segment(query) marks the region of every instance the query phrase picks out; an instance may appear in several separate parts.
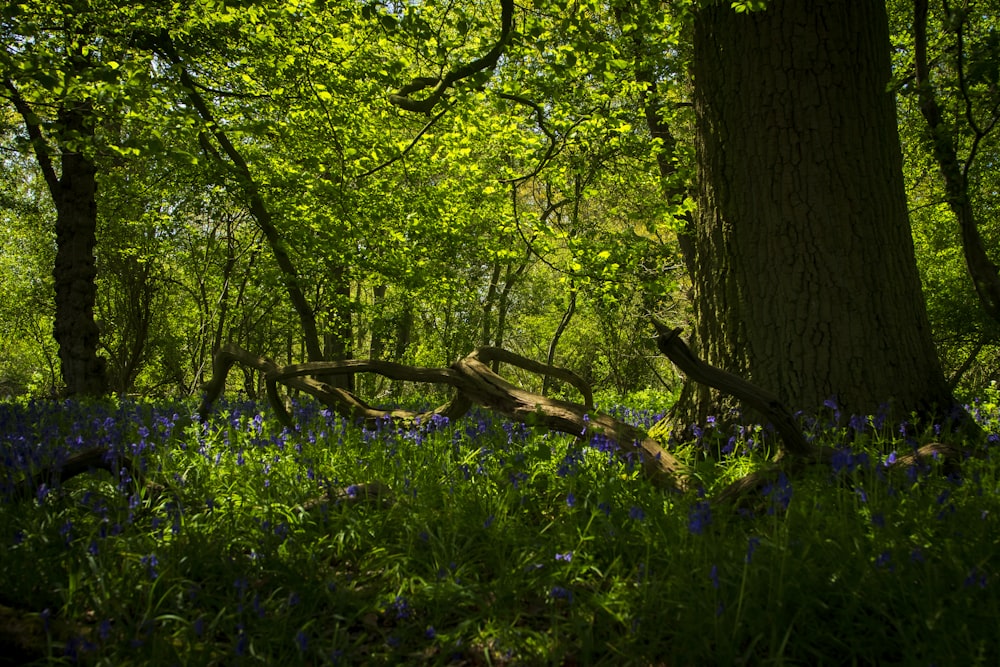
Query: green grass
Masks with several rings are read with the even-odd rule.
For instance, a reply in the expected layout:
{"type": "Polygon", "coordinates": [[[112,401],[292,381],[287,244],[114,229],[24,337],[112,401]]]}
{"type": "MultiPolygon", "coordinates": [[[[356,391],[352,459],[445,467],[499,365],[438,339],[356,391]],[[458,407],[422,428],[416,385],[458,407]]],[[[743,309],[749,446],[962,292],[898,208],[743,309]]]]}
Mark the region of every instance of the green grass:
{"type": "MultiPolygon", "coordinates": [[[[993,459],[965,461],[961,477],[944,475],[936,466],[889,473],[881,462],[887,452],[913,447],[885,430],[854,435],[855,453],[867,449],[869,465],[855,455],[773,484],[747,511],[653,489],[630,464],[569,437],[538,433],[484,414],[418,431],[387,425],[371,434],[309,408],[292,434],[247,406],[232,406],[203,427],[189,419],[190,407],[0,405],[0,423],[6,444],[6,496],[0,512],[0,602],[48,628],[47,664],[344,664],[599,665],[818,664],[994,665],[1000,662],[999,475],[993,459]],[[150,487],[97,471],[28,497],[10,492],[25,468],[39,469],[45,452],[103,443],[134,453],[144,463],[150,487]],[[373,482],[392,490],[389,499],[309,503],[332,490],[373,482]]],[[[728,437],[710,432],[684,453],[709,498],[729,481],[763,465],[767,448],[760,430],[737,438],[719,466],[706,459],[702,451],[728,448],[728,437]]],[[[845,442],[849,428],[816,431],[830,445],[845,442]]],[[[980,411],[987,428],[995,427],[995,405],[980,411]]]]}

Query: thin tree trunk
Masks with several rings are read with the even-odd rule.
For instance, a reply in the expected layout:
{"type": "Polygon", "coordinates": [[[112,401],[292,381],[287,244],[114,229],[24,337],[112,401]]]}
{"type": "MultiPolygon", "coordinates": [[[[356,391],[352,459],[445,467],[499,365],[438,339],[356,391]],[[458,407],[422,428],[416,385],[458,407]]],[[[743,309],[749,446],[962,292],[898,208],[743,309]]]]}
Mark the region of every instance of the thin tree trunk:
{"type": "Polygon", "coordinates": [[[480,344],[484,346],[492,345],[492,323],[493,309],[499,287],[500,278],[502,270],[502,264],[497,260],[493,265],[490,281],[485,299],[482,306],[482,332],[480,344]]]}
{"type": "MultiPolygon", "coordinates": [[[[577,291],[573,282],[571,280],[570,285],[570,294],[568,304],[566,309],[549,344],[545,362],[550,366],[554,366],[555,356],[558,343],[569,324],[575,312],[577,300],[577,291]]],[[[543,380],[542,395],[547,396],[551,383],[551,377],[546,375],[543,380]]]]}
{"type": "MultiPolygon", "coordinates": [[[[328,330],[324,336],[325,360],[336,361],[351,358],[352,352],[353,329],[350,305],[351,301],[351,285],[347,275],[347,271],[339,267],[334,267],[329,270],[334,292],[334,302],[328,312],[329,317],[328,330]]],[[[352,375],[343,375],[329,378],[335,387],[353,391],[354,387],[354,379],[352,375]]]]}
{"type": "MultiPolygon", "coordinates": [[[[971,166],[980,142],[996,125],[996,117],[987,128],[979,128],[969,111],[970,128],[974,135],[970,154],[963,164],[959,160],[953,131],[945,120],[931,81],[927,55],[927,26],[928,0],[914,0],[914,52],[916,83],[920,110],[926,122],[934,156],[945,182],[946,200],[958,222],[966,265],[983,310],[995,321],[1000,323],[1000,273],[997,266],[988,256],[969,194],[968,170],[971,166]]],[[[965,88],[962,57],[963,44],[961,26],[956,29],[957,37],[959,92],[967,98],[968,92],[965,88]]]]}
{"type": "Polygon", "coordinates": [[[185,67],[170,37],[165,32],[161,35],[159,46],[162,54],[179,69],[181,83],[191,104],[209,128],[211,133],[232,165],[238,178],[251,213],[265,237],[281,273],[282,280],[292,305],[298,316],[303,335],[307,356],[310,361],[320,361],[324,359],[314,310],[309,304],[302,289],[300,277],[271,213],[261,194],[259,185],[254,178],[245,159],[216,120],[213,113],[196,87],[194,79],[185,67]]]}
{"type": "Polygon", "coordinates": [[[379,314],[374,317],[371,325],[370,338],[370,346],[369,357],[374,360],[379,360],[384,356],[386,347],[385,324],[385,318],[380,312],[384,302],[387,289],[386,284],[380,284],[373,287],[373,306],[372,311],[379,314]]]}
{"type": "MultiPolygon", "coordinates": [[[[511,271],[511,263],[507,264],[505,269],[504,286],[501,291],[497,306],[497,326],[493,346],[502,348],[506,331],[506,321],[510,303],[510,294],[529,264],[526,260],[515,271],[511,271]]],[[[499,372],[500,360],[494,359],[491,367],[494,373],[499,372]]]]}

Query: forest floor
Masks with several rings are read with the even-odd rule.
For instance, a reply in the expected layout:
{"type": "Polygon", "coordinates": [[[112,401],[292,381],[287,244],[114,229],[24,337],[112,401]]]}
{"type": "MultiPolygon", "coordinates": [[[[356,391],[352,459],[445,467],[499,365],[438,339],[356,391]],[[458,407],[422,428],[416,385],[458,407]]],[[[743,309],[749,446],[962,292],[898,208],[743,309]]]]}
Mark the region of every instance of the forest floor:
{"type": "MultiPolygon", "coordinates": [[[[0,403],[0,564],[0,664],[399,665],[991,664],[1000,664],[1000,467],[989,451],[1000,425],[995,396],[970,408],[989,435],[985,457],[965,460],[957,472],[932,462],[898,471],[887,462],[945,434],[834,414],[807,427],[810,439],[842,449],[832,463],[777,478],[740,509],[711,500],[729,482],[767,464],[772,443],[765,429],[702,430],[696,442],[671,450],[689,466],[697,489],[685,495],[658,489],[641,476],[641,466],[617,456],[607,443],[542,432],[483,413],[406,428],[387,422],[366,431],[309,403],[297,407],[295,430],[284,429],[260,406],[244,402],[221,405],[205,425],[194,419],[195,405],[28,402],[0,403]],[[28,480],[74,452],[104,446],[111,454],[108,467],[64,481],[28,480]]],[[[646,428],[659,417],[652,409],[616,408],[617,417],[646,428]]]]}

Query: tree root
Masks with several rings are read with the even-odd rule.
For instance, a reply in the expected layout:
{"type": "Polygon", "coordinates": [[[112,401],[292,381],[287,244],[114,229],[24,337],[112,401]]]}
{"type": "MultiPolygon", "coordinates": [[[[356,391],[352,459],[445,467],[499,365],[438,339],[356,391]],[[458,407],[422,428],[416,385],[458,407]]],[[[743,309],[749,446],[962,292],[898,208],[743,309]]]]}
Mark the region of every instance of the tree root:
{"type": "MultiPolygon", "coordinates": [[[[714,502],[720,505],[730,505],[737,508],[752,506],[758,499],[766,486],[775,482],[781,473],[792,474],[800,472],[810,465],[832,465],[835,456],[840,451],[829,447],[821,447],[816,449],[816,455],[809,457],[801,457],[790,460],[786,466],[776,463],[765,469],[753,472],[731,483],[715,497],[714,502]]],[[[952,444],[935,442],[923,445],[911,453],[898,456],[892,462],[887,461],[881,464],[890,472],[905,470],[914,466],[926,465],[932,461],[939,463],[944,474],[958,473],[962,461],[968,458],[982,458],[982,453],[952,444]]]]}
{"type": "Polygon", "coordinates": [[[19,482],[13,492],[16,497],[31,497],[44,484],[54,487],[82,474],[102,470],[106,471],[114,477],[118,475],[120,470],[125,469],[137,484],[156,490],[163,488],[149,481],[139,467],[125,454],[116,454],[108,446],[95,446],[75,452],[64,461],[43,467],[19,482]]]}

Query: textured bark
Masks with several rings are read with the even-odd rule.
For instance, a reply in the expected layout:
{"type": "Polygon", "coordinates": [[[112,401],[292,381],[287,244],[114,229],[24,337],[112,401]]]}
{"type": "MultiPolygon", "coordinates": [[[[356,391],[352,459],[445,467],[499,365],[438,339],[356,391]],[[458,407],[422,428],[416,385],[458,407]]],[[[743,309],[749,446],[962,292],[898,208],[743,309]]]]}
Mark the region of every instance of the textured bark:
{"type": "MultiPolygon", "coordinates": [[[[65,394],[69,396],[100,396],[106,392],[107,384],[104,359],[98,356],[99,330],[94,319],[96,265],[94,255],[97,221],[97,169],[92,158],[80,151],[81,146],[88,145],[94,137],[93,112],[88,103],[62,100],[57,111],[59,134],[50,138],[59,146],[60,170],[57,176],[51,145],[44,135],[37,116],[11,80],[5,79],[3,83],[15,108],[22,117],[42,174],[52,197],[56,211],[56,255],[53,269],[55,300],[54,337],[58,346],[65,394]]],[[[81,56],[72,63],[80,71],[88,65],[81,56]]]]}
{"type": "MultiPolygon", "coordinates": [[[[558,344],[563,334],[569,325],[576,310],[577,296],[577,290],[573,280],[571,280],[568,304],[558,325],[550,341],[546,357],[546,363],[551,366],[554,365],[555,356],[558,344]]],[[[551,380],[548,375],[544,377],[542,389],[542,394],[547,396],[550,390],[551,380]]]]}
{"type": "MultiPolygon", "coordinates": [[[[97,355],[100,333],[94,318],[94,308],[96,297],[96,268],[94,251],[96,244],[97,210],[96,166],[91,158],[75,150],[63,148],[61,155],[61,171],[58,187],[52,193],[57,213],[56,224],[56,252],[54,268],[55,303],[54,336],[59,348],[62,375],[67,396],[99,396],[107,391],[105,360],[97,355]]],[[[61,111],[59,120],[68,135],[93,136],[93,129],[88,123],[87,110],[71,108],[61,111]]]]}
{"type": "MultiPolygon", "coordinates": [[[[693,264],[698,353],[710,364],[750,380],[793,408],[813,412],[832,396],[847,413],[873,413],[887,400],[901,413],[952,404],[931,340],[908,223],[893,97],[885,91],[890,75],[888,27],[884,3],[879,0],[770,0],[765,11],[737,14],[724,2],[702,7],[695,19],[694,65],[699,197],[693,264]]],[[[683,422],[699,421],[722,408],[715,393],[695,392],[680,410],[683,422]]]]}

